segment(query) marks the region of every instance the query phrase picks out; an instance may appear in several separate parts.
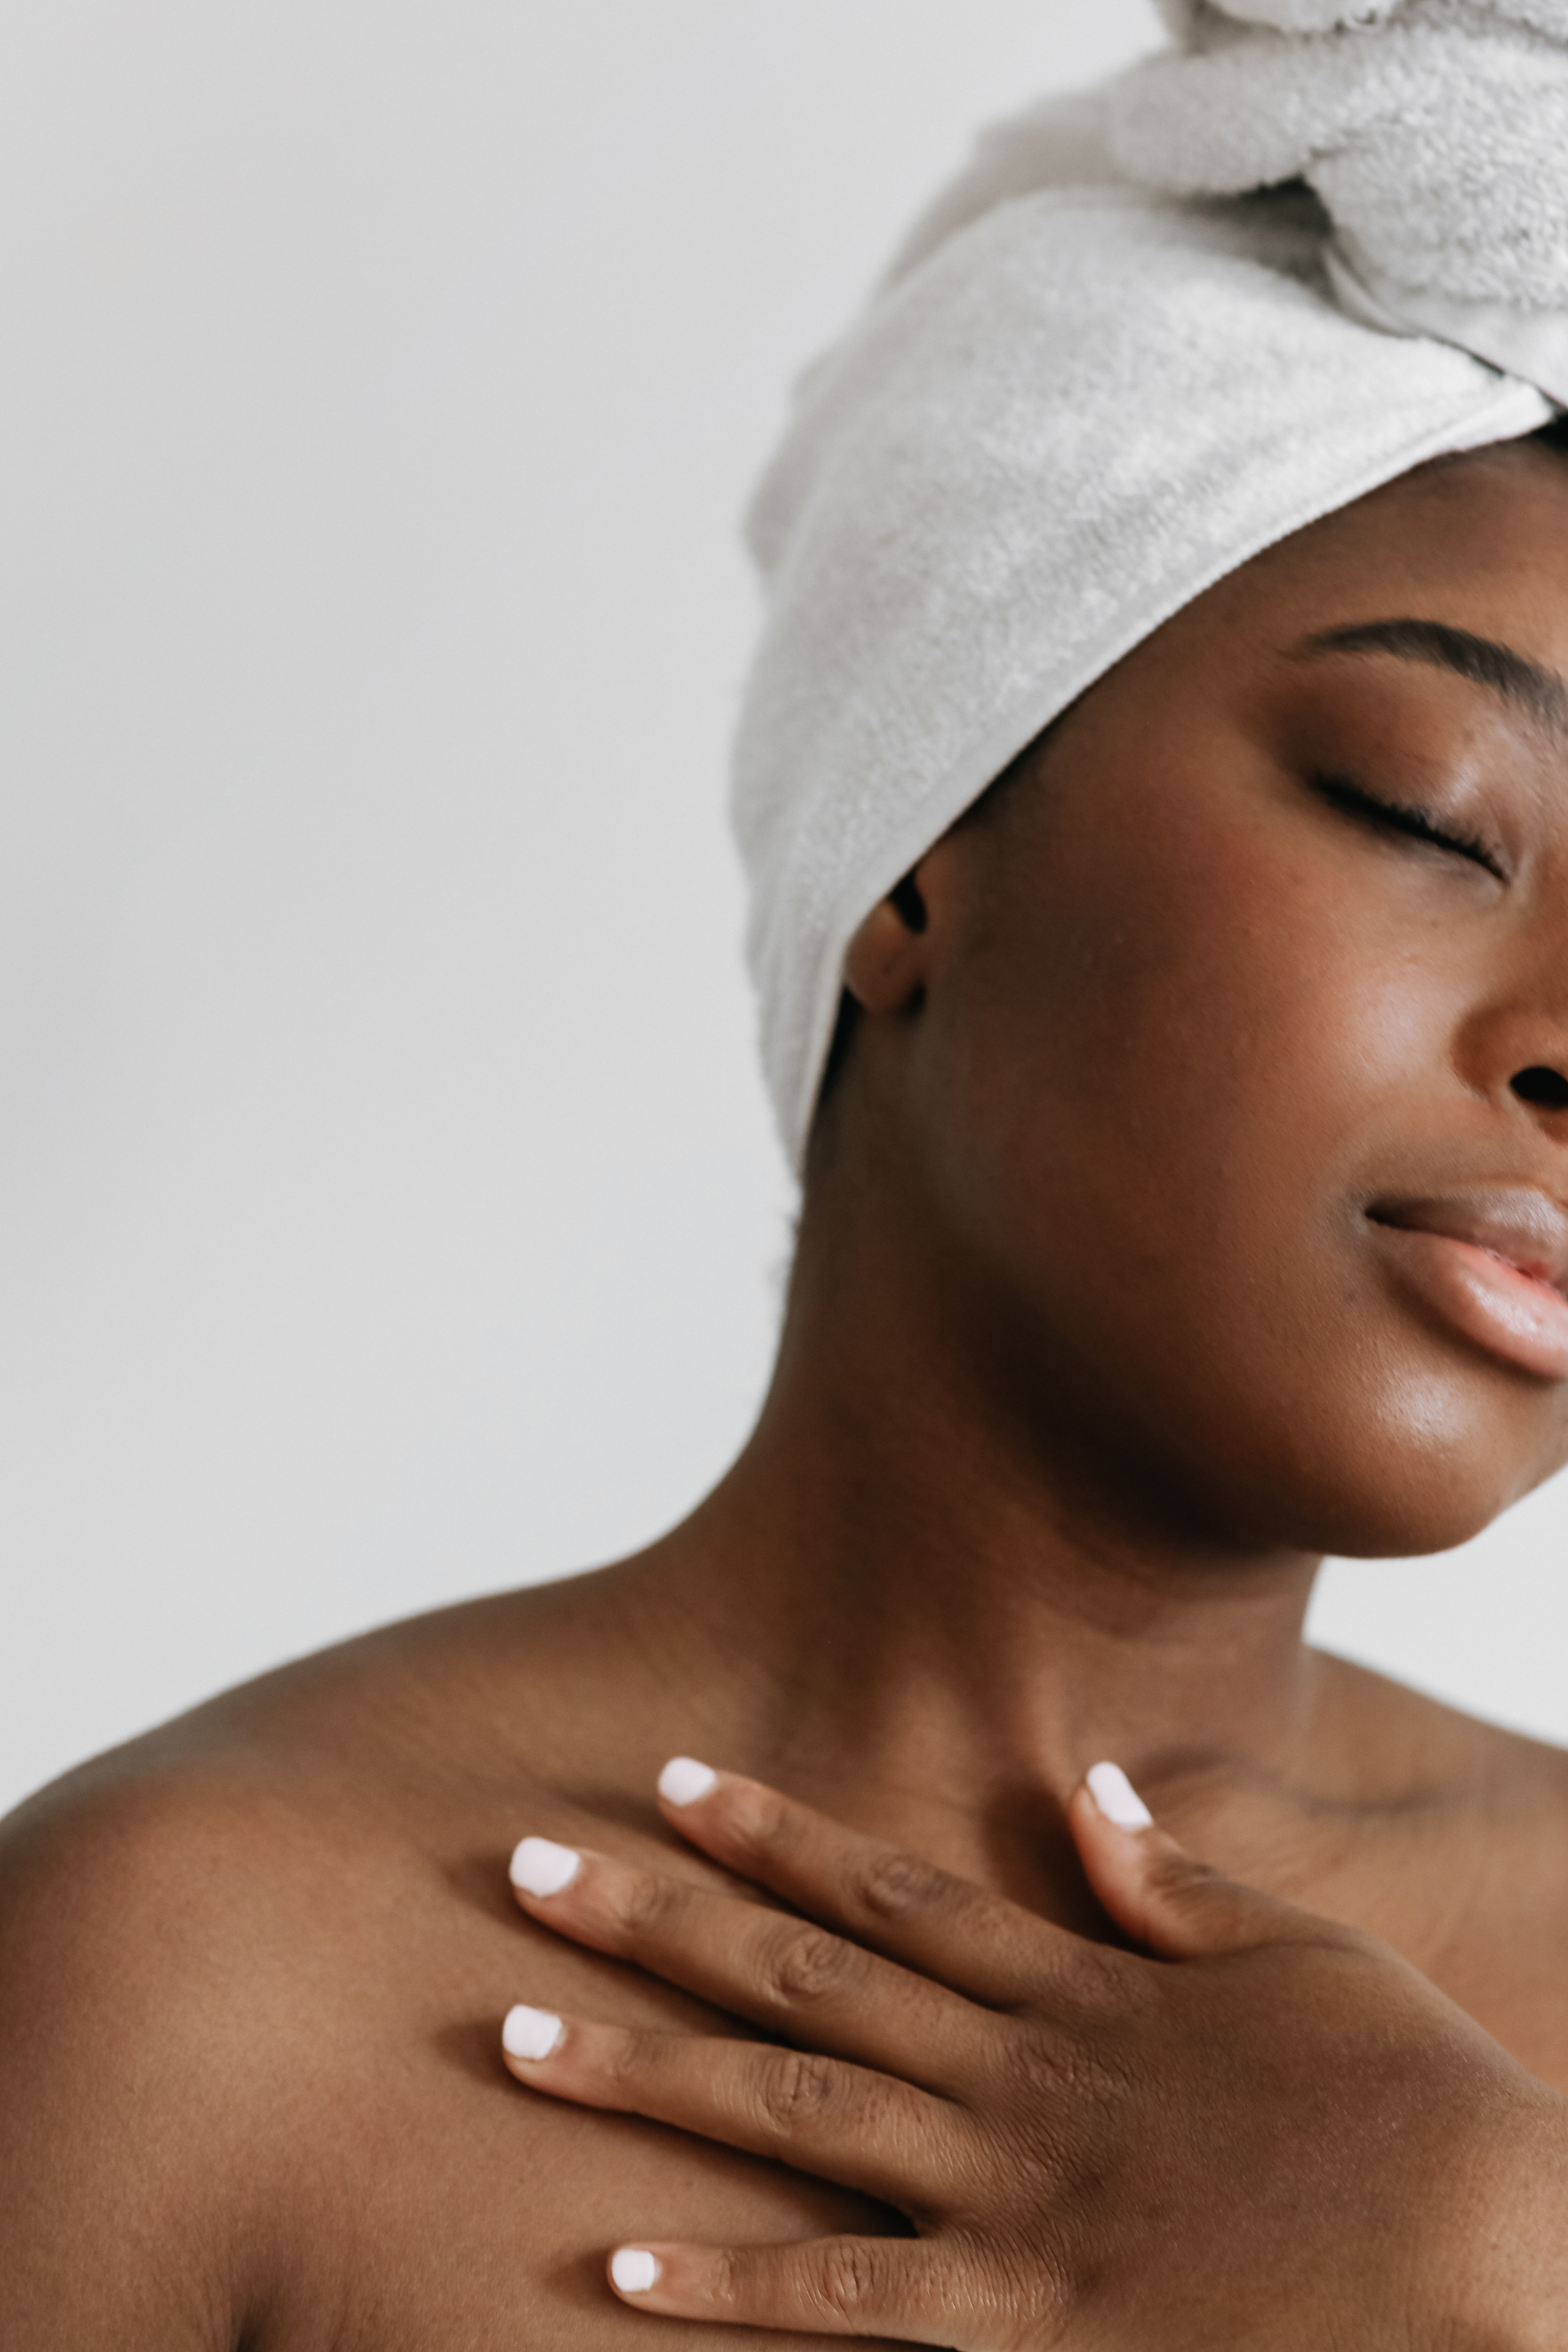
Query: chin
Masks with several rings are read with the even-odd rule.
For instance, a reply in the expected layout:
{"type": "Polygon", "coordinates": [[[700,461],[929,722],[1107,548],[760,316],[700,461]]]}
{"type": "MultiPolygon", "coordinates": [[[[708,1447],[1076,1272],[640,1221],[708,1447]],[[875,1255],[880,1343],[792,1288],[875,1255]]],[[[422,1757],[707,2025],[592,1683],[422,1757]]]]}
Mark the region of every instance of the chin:
{"type": "Polygon", "coordinates": [[[1469,1541],[1519,1498],[1511,1494],[1499,1496],[1488,1482],[1478,1481],[1468,1490],[1433,1496],[1349,1497],[1331,1519],[1321,1526],[1310,1549],[1315,1553],[1365,1559],[1414,1558],[1444,1552],[1469,1541]]]}
{"type": "Polygon", "coordinates": [[[1299,1444],[1290,1450],[1302,1528],[1312,1529],[1301,1549],[1353,1558],[1416,1557],[1447,1550],[1467,1542],[1562,1466],[1565,1453],[1563,1424],[1568,1396],[1505,1376],[1500,1379],[1409,1378],[1382,1400],[1359,1400],[1364,1409],[1320,1453],[1321,1475],[1315,1479],[1299,1444]]]}

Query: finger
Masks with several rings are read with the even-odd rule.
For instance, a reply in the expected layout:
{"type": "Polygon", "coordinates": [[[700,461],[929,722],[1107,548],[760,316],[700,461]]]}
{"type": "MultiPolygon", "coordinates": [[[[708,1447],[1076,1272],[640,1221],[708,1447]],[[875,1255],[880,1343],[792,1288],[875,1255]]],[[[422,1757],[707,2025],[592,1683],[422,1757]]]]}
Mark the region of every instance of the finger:
{"type": "Polygon", "coordinates": [[[966,2260],[963,2280],[951,2255],[937,2245],[918,2240],[842,2237],[789,2244],[723,2248],[658,2242],[623,2246],[611,2256],[607,2268],[612,2288],[630,2306],[661,2315],[750,2327],[942,2346],[959,2352],[992,2352],[1024,2336],[1016,2314],[1009,2327],[1001,2296],[986,2290],[982,2268],[966,2260]]]}
{"type": "Polygon", "coordinates": [[[923,2209],[951,2178],[969,2127],[959,2111],[890,2077],[812,2053],[747,2042],[622,2028],[520,2006],[510,2011],[501,2033],[505,2063],[520,2082],[574,2104],[639,2116],[801,2169],[900,2207],[923,2209]]]}
{"type": "Polygon", "coordinates": [[[938,1985],[797,1916],[606,1857],[531,1837],[521,1842],[510,1863],[514,1892],[529,1916],[591,1948],[634,1962],[726,2011],[830,2055],[847,2057],[951,2095],[973,2077],[982,2035],[994,2044],[999,2021],[938,1985]]]}
{"type": "Polygon", "coordinates": [[[1119,1766],[1101,1762],[1091,1768],[1069,1801],[1068,1821],[1094,1892],[1117,1923],[1139,1943],[1165,1959],[1188,1959],[1285,1942],[1348,1943],[1353,1932],[1240,1883],[1196,1859],[1159,1828],[1119,1766]]]}
{"type": "Polygon", "coordinates": [[[660,1774],[659,1791],[664,1816],[681,1834],[729,1870],[766,1887],[808,1916],[962,1995],[992,2007],[1007,2008],[1056,1992],[1067,2000],[1076,1987],[1088,1998],[1104,1972],[1084,1970],[1088,1947],[1066,1930],[892,1845],[857,1832],[756,1781],[678,1758],[660,1774]]]}

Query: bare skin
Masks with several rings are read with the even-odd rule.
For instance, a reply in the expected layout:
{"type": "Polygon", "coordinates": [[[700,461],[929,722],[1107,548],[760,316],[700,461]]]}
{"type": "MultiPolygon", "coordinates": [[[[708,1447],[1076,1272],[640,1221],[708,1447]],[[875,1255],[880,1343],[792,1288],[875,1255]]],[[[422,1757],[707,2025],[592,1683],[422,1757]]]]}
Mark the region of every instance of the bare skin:
{"type": "Polygon", "coordinates": [[[520,2004],[502,2029],[509,2066],[531,2090],[600,2110],[640,2116],[781,2160],[886,2200],[907,2224],[900,2235],[839,2231],[784,2245],[642,2241],[611,2254],[608,2283],[631,2307],[652,2315],[946,2347],[952,2352],[1210,2352],[1266,2343],[1276,2352],[1321,2352],[1323,2345],[1556,2347],[1568,2307],[1568,2105],[1383,1941],[1247,1887],[1194,1859],[1162,1832],[1114,1763],[1100,1761],[1068,1800],[1068,1822],[1088,1880],[1131,1948],[1086,1937],[747,1780],[680,1758],[659,1779],[667,1817],[700,1851],[784,1899],[783,1912],[606,1856],[524,1839],[512,1863],[519,1900],[531,1916],[597,1951],[642,1966],[762,2029],[760,2041],[638,2028],[520,2004]]]}
{"type": "Polygon", "coordinates": [[[46,1791],[0,1832],[0,2197],[5,2352],[437,2347],[795,2340],[638,2314],[608,2296],[604,2253],[626,2239],[740,2242],[894,2225],[867,2200],[708,2141],[537,2095],[504,2073],[500,2021],[517,2000],[609,2021],[743,2029],[521,1916],[506,1887],[506,1854],[525,1831],[725,1885],[659,1821],[653,1779],[676,1750],[757,1777],[1066,1927],[1124,1944],[1068,1832],[1064,1807],[1088,1763],[1115,1756],[1183,1845],[1246,1884],[1384,1939],[1547,2085],[1568,2095],[1568,1761],[1304,1649],[1300,1630],[1319,1553],[1433,1549],[1465,1538],[1568,1457],[1568,1379],[1469,1325],[1401,1218],[1484,1193],[1568,1203],[1568,730],[1550,705],[1390,649],[1302,650],[1325,632],[1407,615],[1512,646],[1545,671],[1568,672],[1568,462],[1533,445],[1426,469],[1263,556],[1169,624],[1068,714],[1032,763],[916,870],[923,924],[889,903],[868,919],[847,970],[862,1013],[817,1134],[778,1376],[755,1437],[726,1482],[680,1529],[620,1569],[391,1629],[239,1691],[46,1791]],[[1369,814],[1354,793],[1427,810],[1448,846],[1369,814]]]}

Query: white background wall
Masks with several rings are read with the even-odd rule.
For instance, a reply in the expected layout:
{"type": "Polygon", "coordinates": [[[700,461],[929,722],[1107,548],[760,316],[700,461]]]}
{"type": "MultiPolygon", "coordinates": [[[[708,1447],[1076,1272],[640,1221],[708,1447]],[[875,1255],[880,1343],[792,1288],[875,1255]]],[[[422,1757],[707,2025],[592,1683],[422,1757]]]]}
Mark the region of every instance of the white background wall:
{"type": "MultiPolygon", "coordinates": [[[[736,875],[721,814],[723,744],[755,614],[734,523],[797,366],[837,325],[977,119],[1121,61],[1154,37],[1147,0],[9,0],[0,102],[0,230],[7,360],[0,382],[0,1801],[226,1682],[382,1617],[612,1556],[681,1513],[745,1433],[768,1360],[790,1204],[751,1059],[736,875]]],[[[1568,1736],[1563,1500],[1555,1491],[1447,1563],[1331,1570],[1317,1622],[1325,1636],[1508,1718],[1568,1736]]]]}

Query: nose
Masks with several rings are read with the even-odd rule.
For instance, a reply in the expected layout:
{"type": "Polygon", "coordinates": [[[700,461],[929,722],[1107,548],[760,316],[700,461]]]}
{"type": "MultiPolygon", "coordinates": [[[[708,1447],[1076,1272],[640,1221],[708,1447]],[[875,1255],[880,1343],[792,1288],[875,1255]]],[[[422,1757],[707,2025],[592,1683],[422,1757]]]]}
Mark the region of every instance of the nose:
{"type": "Polygon", "coordinates": [[[1568,889],[1565,886],[1563,906],[1551,908],[1551,919],[1532,922],[1504,947],[1496,964],[1483,974],[1464,973],[1460,985],[1466,995],[1479,979],[1479,989],[1459,1015],[1452,1039],[1455,1072],[1471,1091],[1498,1108],[1529,1116],[1556,1148],[1568,1144],[1568,889]]]}
{"type": "Polygon", "coordinates": [[[1510,1081],[1510,1091],[1522,1102],[1557,1112],[1568,1108],[1568,1076],[1562,1071],[1545,1065],[1535,1064],[1517,1071],[1510,1081]]]}

